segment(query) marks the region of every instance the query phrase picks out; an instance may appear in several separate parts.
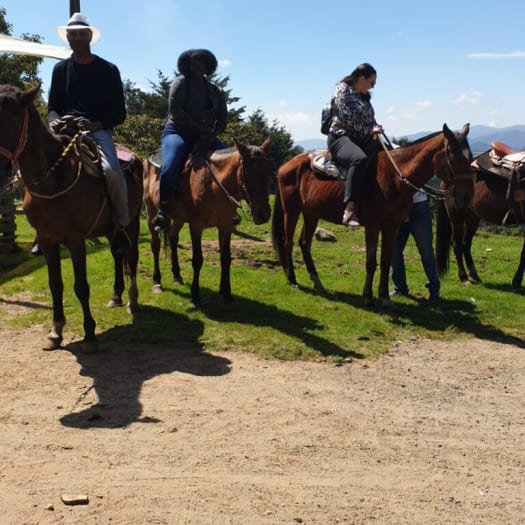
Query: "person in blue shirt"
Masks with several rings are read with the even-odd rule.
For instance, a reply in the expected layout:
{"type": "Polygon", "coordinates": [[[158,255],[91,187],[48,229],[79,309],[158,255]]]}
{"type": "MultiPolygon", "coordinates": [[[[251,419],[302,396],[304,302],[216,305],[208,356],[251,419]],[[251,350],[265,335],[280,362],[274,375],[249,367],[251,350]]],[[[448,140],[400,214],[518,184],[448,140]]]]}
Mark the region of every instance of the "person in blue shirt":
{"type": "Polygon", "coordinates": [[[360,227],[356,204],[361,196],[369,158],[377,152],[376,135],[383,133],[383,128],[377,124],[373,107],[370,101],[371,97],[370,91],[375,85],[377,78],[376,70],[369,63],[363,63],[356,67],[353,72],[345,77],[336,85],[332,101],[332,117],[327,142],[327,146],[332,156],[333,161],[342,173],[345,180],[344,195],[345,210],[342,220],[343,224],[352,227],[360,227]]]}
{"type": "Polygon", "coordinates": [[[433,249],[432,218],[428,197],[422,192],[417,191],[413,197],[413,206],[407,220],[400,226],[393,250],[391,264],[394,289],[390,295],[402,295],[407,296],[409,292],[406,276],[405,262],[403,253],[410,233],[414,238],[428,282],[425,285],[429,291],[429,302],[436,303],[440,301],[440,282],[437,274],[435,257],[433,249]]]}

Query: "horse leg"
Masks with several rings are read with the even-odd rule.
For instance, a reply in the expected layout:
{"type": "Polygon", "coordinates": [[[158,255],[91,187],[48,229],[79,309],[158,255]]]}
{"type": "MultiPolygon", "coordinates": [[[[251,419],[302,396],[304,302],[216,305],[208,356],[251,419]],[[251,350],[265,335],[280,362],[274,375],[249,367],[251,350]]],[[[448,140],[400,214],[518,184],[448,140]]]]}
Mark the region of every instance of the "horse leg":
{"type": "Polygon", "coordinates": [[[474,263],[471,250],[472,248],[472,242],[478,227],[479,220],[477,220],[473,223],[467,221],[464,235],[463,240],[463,245],[462,250],[464,259],[467,266],[471,282],[476,283],[480,283],[481,281],[474,263]]]}
{"type": "Polygon", "coordinates": [[[171,251],[171,268],[173,279],[175,285],[183,285],[183,279],[181,275],[178,254],[179,233],[184,223],[173,223],[169,235],[169,239],[171,251]]]}
{"type": "Polygon", "coordinates": [[[517,270],[513,278],[512,283],[512,290],[517,292],[521,290],[524,271],[525,269],[525,237],[524,237],[522,249],[520,258],[520,262],[517,270]]]}
{"type": "Polygon", "coordinates": [[[200,302],[200,272],[203,264],[202,243],[202,229],[196,227],[190,223],[190,232],[192,247],[192,259],[193,277],[191,285],[191,289],[192,305],[196,307],[200,302]]]}
{"type": "Polygon", "coordinates": [[[378,297],[382,306],[391,306],[392,304],[389,292],[389,280],[392,257],[393,247],[397,234],[397,229],[384,228],[381,233],[381,243],[380,266],[380,274],[378,290],[378,297]]]}
{"type": "Polygon", "coordinates": [[[229,303],[233,301],[231,290],[230,272],[232,259],[231,256],[231,224],[226,227],[219,228],[219,235],[220,257],[221,268],[220,291],[221,295],[223,296],[224,302],[229,303]]]}
{"type": "Polygon", "coordinates": [[[49,286],[52,298],[53,308],[53,320],[52,327],[47,336],[47,343],[42,347],[46,350],[53,350],[59,348],[63,340],[63,328],[66,322],[63,307],[63,283],[61,271],[60,246],[57,244],[49,244],[44,240],[39,240],[39,245],[43,252],[47,265],[49,286]]]}
{"type": "Polygon", "coordinates": [[[113,255],[114,265],[114,273],[113,294],[107,306],[110,307],[119,307],[123,306],[122,295],[124,288],[123,260],[123,255],[113,255]]]}
{"type": "Polygon", "coordinates": [[[134,314],[138,309],[138,300],[137,271],[139,255],[138,246],[138,241],[140,226],[140,213],[137,216],[128,227],[128,234],[131,240],[131,246],[124,258],[124,269],[129,279],[128,290],[128,300],[127,309],[130,314],[134,314]]]}
{"type": "Polygon", "coordinates": [[[148,224],[150,231],[150,246],[153,257],[153,263],[154,269],[152,278],[153,282],[152,293],[158,293],[162,292],[161,277],[159,258],[161,242],[159,233],[154,230],[148,217],[148,224]]]}
{"type": "Polygon", "coordinates": [[[82,307],[84,321],[83,323],[85,336],[82,343],[82,350],[86,353],[90,353],[94,352],[99,348],[95,334],[96,323],[91,314],[89,304],[90,288],[87,279],[85,241],[82,239],[68,246],[72,259],[74,274],[74,291],[82,307]]]}
{"type": "Polygon", "coordinates": [[[377,250],[379,234],[379,229],[376,227],[367,227],[365,229],[366,257],[366,277],[362,295],[364,303],[364,306],[371,306],[373,303],[373,280],[377,265],[377,250]]]}
{"type": "Polygon", "coordinates": [[[465,239],[464,226],[464,218],[462,214],[453,213],[452,211],[449,211],[452,233],[451,238],[451,242],[455,257],[458,269],[458,277],[460,281],[464,283],[468,282],[468,276],[464,264],[464,258],[466,254],[464,239],[465,239]]]}
{"type": "Polygon", "coordinates": [[[325,293],[325,289],[321,282],[311,255],[311,250],[312,242],[318,222],[318,217],[311,217],[303,214],[304,218],[304,222],[299,239],[299,245],[301,249],[303,258],[310,278],[314,285],[315,290],[320,293],[325,293]]]}
{"type": "MultiPolygon", "coordinates": [[[[278,245],[280,262],[290,285],[298,287],[294,269],[292,256],[293,250],[293,242],[294,234],[298,221],[301,208],[300,195],[294,195],[293,198],[289,196],[283,197],[284,204],[281,208],[280,201],[278,205],[276,200],[276,208],[273,213],[278,215],[278,219],[282,224],[282,231],[278,234],[282,237],[277,241],[278,245]]],[[[277,216],[274,216],[274,229],[277,216]]],[[[276,199],[280,198],[280,194],[276,194],[276,199]]],[[[277,233],[274,231],[274,235],[277,233]]]]}

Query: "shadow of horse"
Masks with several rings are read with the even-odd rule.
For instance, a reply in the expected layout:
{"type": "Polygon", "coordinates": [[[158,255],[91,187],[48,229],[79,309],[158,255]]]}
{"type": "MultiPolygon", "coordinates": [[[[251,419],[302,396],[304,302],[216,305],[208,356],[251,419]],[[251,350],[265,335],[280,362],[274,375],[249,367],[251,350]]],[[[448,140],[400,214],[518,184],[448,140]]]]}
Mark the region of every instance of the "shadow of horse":
{"type": "Polygon", "coordinates": [[[70,413],[61,417],[60,422],[65,426],[83,429],[94,428],[122,428],[136,422],[153,424],[161,421],[153,417],[143,414],[143,408],[139,398],[144,382],[161,375],[180,372],[197,376],[221,376],[229,373],[231,361],[221,356],[215,356],[205,351],[199,341],[203,331],[202,321],[193,320],[167,311],[145,306],[135,318],[132,327],[126,326],[114,327],[100,334],[100,345],[105,359],[100,360],[100,355],[87,354],[79,349],[78,343],[68,345],[67,350],[74,354],[81,368],[80,375],[92,378],[93,382],[77,400],[70,413]],[[185,324],[184,339],[177,339],[175,327],[163,339],[146,344],[134,342],[134,330],[140,330],[142,324],[153,318],[158,325],[178,327],[185,324]],[[80,411],[76,411],[77,406],[82,403],[91,390],[95,392],[98,402],[80,411]]]}

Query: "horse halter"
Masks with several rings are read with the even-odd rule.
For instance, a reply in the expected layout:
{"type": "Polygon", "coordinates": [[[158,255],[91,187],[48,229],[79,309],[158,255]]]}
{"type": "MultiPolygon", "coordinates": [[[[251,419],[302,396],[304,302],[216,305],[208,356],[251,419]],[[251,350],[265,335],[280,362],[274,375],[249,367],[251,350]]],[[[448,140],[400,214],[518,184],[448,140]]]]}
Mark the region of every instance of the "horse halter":
{"type": "Polygon", "coordinates": [[[23,119],[19,134],[15,148],[12,152],[0,145],[0,154],[8,159],[12,164],[16,164],[17,160],[24,149],[27,143],[28,137],[28,130],[29,112],[27,108],[25,110],[23,119]]]}

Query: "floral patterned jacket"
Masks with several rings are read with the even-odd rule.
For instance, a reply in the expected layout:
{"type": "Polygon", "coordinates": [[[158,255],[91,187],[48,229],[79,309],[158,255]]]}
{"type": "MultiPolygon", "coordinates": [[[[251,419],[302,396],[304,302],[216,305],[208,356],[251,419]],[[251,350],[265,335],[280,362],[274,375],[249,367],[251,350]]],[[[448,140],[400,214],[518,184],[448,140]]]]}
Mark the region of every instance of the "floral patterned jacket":
{"type": "Polygon", "coordinates": [[[353,139],[364,142],[368,141],[371,137],[373,128],[376,124],[374,109],[371,103],[345,83],[341,82],[336,85],[333,97],[333,107],[332,122],[330,128],[330,133],[337,135],[347,134],[353,139]]]}

